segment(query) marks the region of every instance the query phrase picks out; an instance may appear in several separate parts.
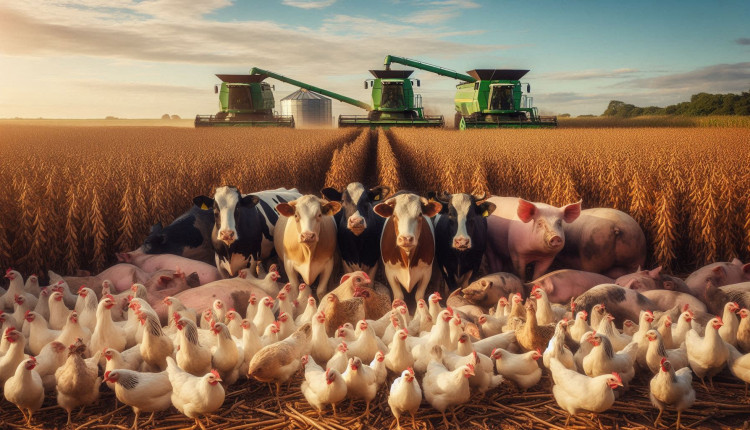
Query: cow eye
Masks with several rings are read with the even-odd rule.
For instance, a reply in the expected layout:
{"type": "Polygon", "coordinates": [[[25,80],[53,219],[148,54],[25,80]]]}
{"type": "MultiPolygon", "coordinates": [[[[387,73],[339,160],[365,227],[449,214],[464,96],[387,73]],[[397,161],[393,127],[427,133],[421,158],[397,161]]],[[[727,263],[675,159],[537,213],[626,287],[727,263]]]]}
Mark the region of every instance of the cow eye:
{"type": "Polygon", "coordinates": [[[557,226],[561,226],[562,224],[562,220],[557,220],[556,224],[557,226]]]}
{"type": "Polygon", "coordinates": [[[319,218],[323,217],[322,216],[322,213],[318,213],[317,216],[319,218]]]}

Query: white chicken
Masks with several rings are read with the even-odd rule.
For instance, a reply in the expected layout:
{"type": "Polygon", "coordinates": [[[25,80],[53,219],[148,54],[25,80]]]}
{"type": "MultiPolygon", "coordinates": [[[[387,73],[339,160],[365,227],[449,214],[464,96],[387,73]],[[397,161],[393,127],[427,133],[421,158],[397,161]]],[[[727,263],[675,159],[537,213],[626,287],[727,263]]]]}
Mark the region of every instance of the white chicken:
{"type": "Polygon", "coordinates": [[[730,370],[733,375],[745,383],[745,396],[748,396],[748,384],[750,384],[750,353],[743,355],[739,350],[728,344],[729,355],[727,363],[730,370]]]}
{"type": "Polygon", "coordinates": [[[689,367],[684,367],[676,371],[671,364],[666,358],[662,358],[660,362],[660,371],[650,380],[650,391],[649,396],[653,405],[660,410],[653,426],[658,426],[665,408],[671,407],[677,410],[677,414],[676,429],[680,430],[680,420],[682,411],[691,407],[694,403],[696,398],[696,394],[692,386],[692,373],[689,367]]]}
{"type": "Polygon", "coordinates": [[[101,383],[101,378],[97,376],[98,370],[96,363],[90,363],[85,361],[83,357],[86,347],[79,339],[75,344],[69,347],[69,355],[64,365],[57,369],[55,373],[56,379],[57,401],[60,406],[67,411],[68,417],[67,425],[71,425],[71,413],[74,408],[79,407],[84,407],[95,402],[99,397],[99,390],[101,383]]]}
{"type": "Polygon", "coordinates": [[[232,338],[226,325],[222,323],[216,323],[212,329],[212,333],[217,337],[216,346],[212,348],[212,365],[214,369],[218,371],[220,376],[227,386],[236,382],[239,377],[239,373],[240,357],[244,356],[232,338]]]}
{"type": "Polygon", "coordinates": [[[212,371],[200,376],[196,376],[181,369],[172,357],[167,357],[167,374],[172,387],[171,401],[175,408],[188,417],[194,419],[197,426],[202,426],[199,419],[202,416],[206,416],[219,409],[224,402],[225,396],[225,390],[220,383],[221,379],[216,371],[212,371]]]}
{"type": "Polygon", "coordinates": [[[67,358],[68,348],[60,342],[54,341],[47,344],[36,357],[37,361],[37,365],[35,369],[42,379],[45,392],[53,391],[56,385],[55,371],[64,364],[67,358]]]}
{"type": "MultiPolygon", "coordinates": [[[[445,426],[449,427],[447,418],[445,412],[447,408],[451,408],[453,415],[454,422],[456,421],[455,412],[455,406],[468,402],[470,398],[470,393],[469,378],[474,375],[474,366],[470,364],[459,367],[453,371],[449,371],[441,362],[433,360],[429,364],[425,375],[422,382],[424,395],[431,406],[442,414],[445,426]]],[[[435,346],[435,348],[440,348],[440,346],[435,346]]]]}
{"type": "Polygon", "coordinates": [[[509,380],[513,381],[523,392],[535,385],[540,381],[542,374],[542,369],[538,364],[538,360],[543,355],[538,351],[531,351],[521,354],[515,354],[501,348],[496,348],[491,353],[490,357],[495,360],[495,365],[498,373],[509,380]]]}
{"type": "Polygon", "coordinates": [[[385,365],[387,369],[395,373],[403,373],[406,369],[411,368],[414,364],[414,358],[410,350],[407,346],[408,331],[405,329],[401,329],[395,332],[387,354],[385,354],[385,365]]]}
{"type": "Polygon", "coordinates": [[[502,333],[502,328],[507,322],[507,317],[497,318],[494,316],[487,314],[482,314],[477,320],[478,325],[481,329],[484,336],[491,336],[497,334],[502,333]]]}
{"type": "Polygon", "coordinates": [[[115,304],[113,297],[110,294],[101,300],[98,305],[96,315],[97,322],[91,337],[91,341],[90,345],[91,351],[99,351],[109,347],[121,351],[125,349],[127,342],[127,337],[125,329],[115,324],[111,315],[111,310],[115,304]]]}
{"type": "Polygon", "coordinates": [[[50,316],[48,322],[49,328],[56,330],[62,330],[63,326],[66,324],[70,310],[66,307],[63,301],[63,293],[56,291],[49,295],[48,301],[49,313],[50,316]]]}
{"type": "Polygon", "coordinates": [[[701,338],[695,330],[688,331],[685,341],[690,367],[708,391],[703,378],[708,377],[710,383],[713,389],[713,376],[720,372],[726,363],[729,355],[729,351],[726,344],[721,338],[718,333],[719,328],[723,325],[721,317],[715,317],[710,320],[707,325],[705,331],[705,336],[701,338]]]}
{"type": "Polygon", "coordinates": [[[648,367],[646,361],[646,354],[649,342],[646,336],[647,332],[652,329],[652,324],[655,318],[651,311],[641,311],[639,317],[638,331],[632,335],[631,342],[638,344],[638,349],[636,361],[639,367],[646,370],[648,367]]]}
{"type": "Polygon", "coordinates": [[[434,346],[438,345],[450,350],[455,349],[455,344],[450,344],[450,328],[449,323],[452,318],[451,313],[447,310],[441,310],[438,315],[437,321],[435,325],[426,337],[414,338],[416,337],[408,337],[407,343],[415,360],[413,368],[418,372],[422,373],[426,372],[431,358],[430,352],[434,346]]]}
{"type": "Polygon", "coordinates": [[[348,360],[347,368],[342,375],[347,387],[347,397],[353,400],[358,399],[364,400],[366,404],[365,417],[369,417],[370,409],[370,404],[377,393],[378,389],[377,376],[375,371],[367,365],[363,363],[359,357],[353,357],[348,360]]]}
{"type": "Polygon", "coordinates": [[[26,420],[27,426],[31,426],[31,421],[33,413],[41,408],[44,398],[44,389],[41,377],[34,369],[37,365],[36,359],[33,356],[22,361],[17,367],[15,374],[5,382],[3,392],[6,399],[17,406],[26,420]]]}
{"type": "Polygon", "coordinates": [[[37,355],[46,344],[57,339],[61,335],[61,331],[49,329],[47,322],[42,316],[33,311],[26,311],[25,319],[29,324],[29,335],[28,342],[29,350],[32,355],[37,355]]]}
{"type": "Polygon", "coordinates": [[[324,371],[309,355],[305,355],[301,361],[305,370],[304,375],[305,379],[301,386],[301,390],[307,402],[318,411],[319,417],[322,413],[323,408],[329,403],[332,407],[334,416],[336,416],[336,409],[335,405],[345,399],[347,392],[347,385],[341,374],[338,370],[329,368],[324,371]]]}
{"type": "Polygon", "coordinates": [[[126,405],[131,406],[135,416],[132,428],[137,430],[140,412],[152,412],[151,418],[147,422],[152,421],[154,412],[167,410],[172,404],[172,386],[166,371],[155,373],[138,372],[126,369],[117,369],[105,372],[103,381],[114,385],[115,395],[119,401],[126,405]]]}
{"type": "Polygon", "coordinates": [[[684,345],[680,348],[676,349],[667,349],[662,341],[661,336],[658,331],[652,329],[645,334],[649,342],[646,357],[646,361],[649,368],[653,374],[657,374],[660,368],[662,358],[668,359],[673,368],[680,369],[689,365],[686,351],[684,345]]]}
{"type": "Polygon", "coordinates": [[[378,351],[388,351],[388,349],[382,341],[382,340],[375,335],[374,331],[369,325],[366,320],[362,320],[357,323],[357,328],[362,332],[356,339],[348,344],[349,350],[349,354],[352,356],[357,357],[366,362],[372,361],[378,351]]]}
{"type": "Polygon", "coordinates": [[[96,317],[98,305],[98,301],[95,293],[89,288],[81,288],[78,295],[84,298],[83,306],[79,313],[79,322],[81,326],[86,327],[92,334],[96,326],[96,317]]]}
{"type": "Polygon", "coordinates": [[[451,351],[443,351],[442,356],[443,362],[447,369],[452,370],[463,365],[470,364],[474,366],[475,374],[469,378],[470,389],[484,395],[487,391],[495,388],[503,382],[504,378],[502,375],[495,375],[493,362],[491,358],[483,354],[478,354],[475,350],[466,356],[462,356],[451,351]]]}
{"type": "Polygon", "coordinates": [[[242,323],[242,318],[238,312],[234,308],[230,308],[227,312],[225,317],[226,319],[226,324],[233,338],[238,339],[242,339],[242,328],[241,321],[242,323]]]}
{"type": "Polygon", "coordinates": [[[597,332],[607,337],[612,345],[614,352],[622,351],[632,340],[632,337],[619,332],[614,325],[614,316],[608,313],[607,312],[600,322],[599,326],[596,329],[597,332]]]}
{"type": "MultiPolygon", "coordinates": [[[[75,343],[76,339],[81,338],[84,344],[86,344],[90,341],[91,333],[88,329],[80,325],[80,322],[78,313],[74,311],[70,311],[68,317],[67,322],[60,333],[60,334],[56,340],[65,345],[69,345],[75,343]]],[[[91,352],[87,352],[88,355],[91,352]]]]}
{"type": "Polygon", "coordinates": [[[720,327],[718,332],[720,336],[724,341],[726,343],[736,347],[737,345],[737,334],[739,325],[739,321],[736,315],[736,313],[740,311],[740,306],[735,302],[727,302],[724,307],[722,318],[724,325],[720,327]]]}
{"type": "Polygon", "coordinates": [[[279,340],[285,339],[291,335],[297,328],[294,322],[289,313],[282,311],[278,316],[277,320],[279,323],[279,335],[278,333],[279,340]]]}
{"type": "Polygon", "coordinates": [[[159,371],[166,370],[166,356],[172,356],[174,349],[173,341],[163,332],[158,316],[150,312],[138,312],[137,317],[141,324],[145,327],[139,344],[135,346],[139,351],[144,363],[152,369],[159,371]]]}
{"type": "Polygon", "coordinates": [[[241,325],[243,330],[242,335],[242,341],[241,345],[243,353],[239,371],[241,377],[246,377],[249,364],[253,357],[263,346],[260,338],[257,334],[257,332],[253,326],[251,321],[247,319],[243,319],[241,325]]]}
{"type": "Polygon", "coordinates": [[[591,351],[583,360],[583,368],[586,375],[593,377],[615,372],[619,374],[624,387],[627,388],[629,383],[635,375],[635,370],[634,366],[638,349],[637,344],[632,343],[619,352],[615,353],[610,341],[605,335],[597,333],[588,340],[593,346],[591,351]]]}
{"type": "Polygon", "coordinates": [[[342,340],[338,346],[337,345],[336,351],[330,359],[326,362],[326,368],[333,369],[337,370],[340,374],[346,371],[347,364],[349,359],[348,346],[346,342],[342,340]]]}
{"type": "Polygon", "coordinates": [[[45,287],[40,292],[39,299],[34,309],[34,311],[42,315],[46,319],[48,319],[50,315],[48,297],[49,299],[49,289],[45,287]]]}
{"type": "Polygon", "coordinates": [[[680,346],[674,342],[672,336],[672,320],[670,315],[666,315],[663,319],[661,324],[657,329],[662,339],[665,348],[670,349],[675,349],[680,346]]]}
{"type": "Polygon", "coordinates": [[[14,375],[19,364],[26,358],[24,352],[26,345],[26,340],[22,333],[14,328],[11,327],[6,329],[4,337],[10,345],[7,352],[0,358],[0,384],[4,384],[8,379],[14,375]]]}
{"type": "MultiPolygon", "coordinates": [[[[312,331],[311,350],[311,354],[315,362],[325,363],[332,357],[335,351],[335,347],[329,339],[326,332],[325,323],[325,313],[319,310],[311,321],[312,331]]],[[[309,306],[308,309],[312,309],[309,306]]]]}
{"type": "Polygon", "coordinates": [[[677,345],[681,345],[684,343],[687,333],[687,332],[691,330],[691,323],[694,318],[694,313],[689,309],[682,312],[678,320],[677,324],[672,326],[672,336],[673,342],[677,345]]]}
{"type": "Polygon", "coordinates": [[[275,321],[275,318],[272,309],[274,302],[270,297],[264,297],[260,302],[257,307],[257,311],[253,319],[253,323],[257,329],[261,330],[265,330],[267,326],[275,321]]]}
{"type": "Polygon", "coordinates": [[[593,377],[586,376],[567,368],[554,357],[550,362],[550,367],[553,380],[553,395],[558,405],[568,413],[568,417],[563,427],[568,426],[571,416],[583,411],[598,413],[604,412],[612,406],[615,400],[614,389],[623,385],[620,376],[616,373],[606,374],[593,377]]]}
{"type": "Polygon", "coordinates": [[[378,351],[373,359],[370,363],[369,366],[375,371],[378,385],[382,385],[385,381],[387,374],[387,369],[384,362],[385,356],[382,351],[378,351]]]}
{"type": "Polygon", "coordinates": [[[299,326],[309,322],[312,322],[314,317],[318,312],[316,299],[313,297],[307,297],[306,304],[302,313],[297,313],[294,321],[295,325],[299,326]]]}
{"type": "Polygon", "coordinates": [[[445,309],[439,304],[442,299],[441,295],[437,292],[433,292],[428,298],[428,312],[435,322],[438,320],[438,315],[445,309]]]}
{"type": "Polygon", "coordinates": [[[388,403],[391,409],[392,413],[396,419],[397,429],[401,430],[400,422],[400,418],[403,413],[408,412],[412,418],[412,427],[416,428],[414,415],[418,410],[422,400],[422,391],[416,379],[413,368],[408,368],[401,373],[401,376],[395,379],[390,388],[388,399],[388,403]]]}
{"type": "Polygon", "coordinates": [[[25,293],[24,282],[22,275],[18,271],[8,268],[4,277],[10,280],[8,289],[0,298],[0,309],[8,310],[13,308],[14,304],[15,296],[19,294],[25,293]]]}
{"type": "Polygon", "coordinates": [[[532,288],[531,296],[535,298],[537,303],[536,315],[538,324],[543,325],[554,324],[564,316],[565,312],[562,307],[553,307],[548,298],[546,291],[537,285],[532,288]]]}
{"type": "Polygon", "coordinates": [[[565,367],[572,370],[576,369],[573,353],[565,346],[565,339],[568,323],[566,319],[562,319],[556,324],[555,332],[543,354],[543,363],[546,368],[549,368],[551,358],[554,357],[561,361],[565,367]]]}
{"type": "Polygon", "coordinates": [[[302,324],[296,322],[296,318],[302,315],[306,312],[307,308],[310,304],[315,304],[316,308],[311,315],[313,315],[317,310],[317,301],[315,300],[311,301],[308,299],[313,298],[311,294],[311,289],[308,285],[301,282],[297,290],[297,297],[293,300],[294,310],[293,314],[295,317],[295,324],[300,325],[302,324]]]}
{"type": "Polygon", "coordinates": [[[177,322],[177,327],[179,331],[179,346],[175,355],[175,359],[178,366],[183,370],[195,376],[199,376],[206,375],[211,370],[211,351],[200,344],[198,334],[198,329],[195,322],[182,316],[177,322]]]}
{"type": "Polygon", "coordinates": [[[249,298],[248,303],[246,309],[245,318],[253,322],[256,315],[259,305],[258,297],[252,292],[249,298]]]}

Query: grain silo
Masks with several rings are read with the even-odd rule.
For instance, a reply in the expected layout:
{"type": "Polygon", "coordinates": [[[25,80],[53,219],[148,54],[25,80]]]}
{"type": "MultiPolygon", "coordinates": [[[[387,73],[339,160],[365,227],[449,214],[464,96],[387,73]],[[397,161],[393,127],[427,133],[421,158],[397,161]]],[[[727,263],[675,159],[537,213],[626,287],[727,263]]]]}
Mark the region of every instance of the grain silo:
{"type": "Polygon", "coordinates": [[[280,100],[281,115],[293,115],[295,123],[297,128],[324,127],[332,127],[332,112],[331,99],[305,89],[301,89],[280,100]]]}

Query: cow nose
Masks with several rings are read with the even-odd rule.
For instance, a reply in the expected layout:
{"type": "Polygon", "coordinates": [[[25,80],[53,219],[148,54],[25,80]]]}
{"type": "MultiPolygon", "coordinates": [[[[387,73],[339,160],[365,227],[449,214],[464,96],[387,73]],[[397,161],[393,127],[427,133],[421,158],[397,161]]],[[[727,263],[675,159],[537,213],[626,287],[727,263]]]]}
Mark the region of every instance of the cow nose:
{"type": "Polygon", "coordinates": [[[414,246],[415,242],[415,237],[412,235],[400,235],[397,240],[399,246],[405,246],[407,247],[414,246]]]}
{"type": "Polygon", "coordinates": [[[563,241],[561,237],[556,235],[549,240],[550,247],[558,247],[563,245],[563,241]]]}
{"type": "Polygon", "coordinates": [[[313,232],[304,232],[300,234],[300,242],[302,243],[306,243],[315,242],[317,239],[317,235],[313,232]]]}
{"type": "Polygon", "coordinates": [[[365,226],[365,222],[364,218],[360,216],[361,217],[350,217],[348,220],[348,227],[351,228],[364,228],[365,226]]]}
{"type": "Polygon", "coordinates": [[[234,240],[235,236],[235,232],[231,230],[223,230],[219,232],[221,240],[224,241],[230,241],[234,240]]]}
{"type": "Polygon", "coordinates": [[[459,249],[467,249],[471,248],[471,239],[466,237],[456,237],[453,241],[453,247],[459,249]]]}

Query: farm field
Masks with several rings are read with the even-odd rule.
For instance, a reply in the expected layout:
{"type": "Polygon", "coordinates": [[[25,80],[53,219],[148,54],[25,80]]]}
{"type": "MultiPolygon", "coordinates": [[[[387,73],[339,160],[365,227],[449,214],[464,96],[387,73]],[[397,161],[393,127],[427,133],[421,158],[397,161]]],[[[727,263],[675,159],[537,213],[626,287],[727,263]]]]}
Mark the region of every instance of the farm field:
{"type": "MultiPolygon", "coordinates": [[[[114,262],[114,252],[135,249],[157,220],[166,225],[189,208],[195,195],[210,194],[217,185],[233,184],[243,192],[295,186],[303,193],[316,193],[325,186],[341,188],[354,181],[423,193],[433,190],[511,195],[558,205],[583,200],[583,207],[613,207],[630,213],[644,229],[649,245],[648,267],[662,265],[673,273],[685,274],[708,262],[750,258],[750,144],[750,128],[575,128],[551,130],[454,131],[397,129],[386,131],[353,130],[201,129],[165,127],[34,126],[3,123],[0,127],[0,182],[7,185],[0,199],[0,267],[12,267],[24,274],[45,273],[48,268],[65,274],[80,269],[98,271],[114,262]]],[[[384,393],[376,397],[370,420],[362,420],[363,404],[350,411],[343,404],[336,419],[327,413],[321,420],[299,392],[300,376],[282,391],[282,411],[278,410],[269,387],[253,381],[230,386],[225,403],[207,428],[388,428],[393,422],[384,393]]],[[[507,384],[456,409],[460,428],[562,428],[566,417],[552,398],[550,377],[545,376],[541,383],[524,394],[507,384]]],[[[682,423],[693,428],[737,428],[746,420],[747,403],[742,384],[726,372],[715,379],[716,390],[709,395],[695,382],[698,403],[682,416],[682,423]]],[[[647,379],[636,379],[631,390],[600,418],[603,427],[652,428],[657,413],[648,400],[647,379]]],[[[134,415],[127,406],[114,407],[114,395],[109,391],[73,421],[83,428],[128,428],[134,415]]],[[[50,427],[65,420],[65,413],[50,396],[36,416],[50,427]]],[[[442,417],[434,409],[422,407],[417,415],[416,429],[442,428],[442,417]]],[[[157,413],[158,429],[177,429],[193,425],[183,414],[157,413]]],[[[20,428],[20,413],[6,402],[0,422],[10,428],[20,428]]],[[[598,422],[583,414],[570,421],[574,428],[597,428],[598,422]]],[[[666,411],[663,421],[672,424],[676,414],[666,411]]],[[[411,422],[406,416],[401,422],[407,429],[411,422]]]]}

